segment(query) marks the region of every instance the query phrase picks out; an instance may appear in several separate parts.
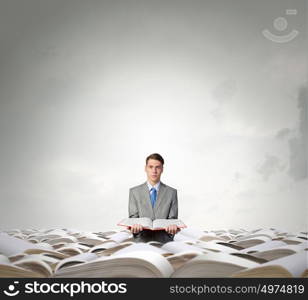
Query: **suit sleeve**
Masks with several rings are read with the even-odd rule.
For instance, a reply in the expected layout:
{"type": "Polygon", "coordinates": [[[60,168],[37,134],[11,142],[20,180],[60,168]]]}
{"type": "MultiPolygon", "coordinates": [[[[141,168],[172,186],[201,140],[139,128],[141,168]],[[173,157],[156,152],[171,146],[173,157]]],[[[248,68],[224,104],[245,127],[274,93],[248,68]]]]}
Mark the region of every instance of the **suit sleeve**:
{"type": "Polygon", "coordinates": [[[169,213],[168,219],[177,219],[178,217],[178,205],[177,190],[175,190],[175,191],[172,198],[172,202],[169,213]]]}
{"type": "Polygon", "coordinates": [[[129,191],[129,205],[128,209],[129,213],[129,218],[139,218],[139,214],[138,209],[136,202],[136,200],[131,189],[129,191]]]}

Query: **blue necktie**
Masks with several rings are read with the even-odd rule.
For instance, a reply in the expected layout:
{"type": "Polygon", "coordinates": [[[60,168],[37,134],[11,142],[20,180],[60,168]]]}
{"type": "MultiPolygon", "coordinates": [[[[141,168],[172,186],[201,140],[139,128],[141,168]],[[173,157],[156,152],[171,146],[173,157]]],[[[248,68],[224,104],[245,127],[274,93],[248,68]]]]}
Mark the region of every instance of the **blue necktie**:
{"type": "Polygon", "coordinates": [[[152,207],[154,207],[156,200],[157,196],[157,192],[155,188],[151,188],[150,192],[150,196],[152,207]]]}

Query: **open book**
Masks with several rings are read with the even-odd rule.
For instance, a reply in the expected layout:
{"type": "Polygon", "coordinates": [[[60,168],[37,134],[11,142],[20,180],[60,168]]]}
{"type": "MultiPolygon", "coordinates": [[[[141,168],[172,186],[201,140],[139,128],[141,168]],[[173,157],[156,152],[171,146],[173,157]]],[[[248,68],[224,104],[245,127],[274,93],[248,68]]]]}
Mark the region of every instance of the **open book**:
{"type": "Polygon", "coordinates": [[[144,229],[155,230],[164,230],[167,226],[171,225],[175,225],[179,228],[185,228],[186,226],[181,220],[177,219],[156,219],[153,221],[149,218],[144,217],[142,218],[126,218],[122,220],[117,224],[120,226],[125,226],[129,228],[130,227],[135,224],[139,224],[143,226],[144,229]]]}
{"type": "MultiPolygon", "coordinates": [[[[136,243],[131,239],[132,235],[129,230],[100,232],[98,233],[69,231],[65,229],[57,230],[12,230],[8,232],[0,232],[0,277],[47,277],[51,278],[64,277],[170,277],[197,277],[201,278],[216,277],[308,277],[308,245],[307,241],[308,233],[304,232],[300,243],[289,243],[285,239],[295,238],[285,232],[271,230],[268,235],[274,234],[269,241],[264,231],[258,230],[260,235],[256,237],[256,231],[236,230],[203,231],[198,229],[185,228],[175,235],[175,240],[164,244],[154,241],[136,243]],[[223,241],[217,237],[229,235],[231,239],[223,241]],[[208,240],[208,236],[215,239],[208,240]],[[182,236],[178,241],[177,236],[182,236]]],[[[298,234],[294,237],[299,240],[298,234]]]]}
{"type": "Polygon", "coordinates": [[[36,277],[47,277],[51,276],[52,272],[52,266],[56,264],[59,260],[55,258],[49,257],[43,254],[26,255],[23,257],[19,257],[19,259],[15,262],[7,257],[0,254],[0,278],[17,277],[23,278],[36,277]]]}
{"type": "Polygon", "coordinates": [[[239,278],[250,277],[254,278],[256,277],[260,278],[264,277],[269,278],[273,277],[275,278],[279,277],[283,278],[288,277],[286,278],[295,277],[303,277],[307,276],[308,264],[308,251],[301,250],[303,251],[298,252],[294,254],[285,256],[278,259],[267,262],[256,267],[250,268],[236,272],[231,277],[241,277],[239,278]]]}
{"type": "Polygon", "coordinates": [[[181,266],[174,272],[172,273],[171,277],[200,277],[204,278],[209,277],[228,277],[234,273],[244,269],[258,267],[260,264],[244,258],[233,256],[229,254],[223,253],[219,253],[209,252],[204,254],[196,256],[181,266]]]}
{"type": "Polygon", "coordinates": [[[71,241],[76,241],[73,236],[62,238],[58,237],[62,234],[58,229],[55,237],[55,230],[53,230],[52,235],[48,233],[44,235],[44,233],[36,234],[36,239],[33,238],[34,234],[28,235],[16,233],[10,235],[4,232],[0,232],[0,278],[15,277],[50,277],[53,275],[58,264],[71,256],[82,254],[89,251],[90,247],[86,246],[81,242],[71,243],[71,241]],[[48,242],[40,242],[43,240],[48,242]],[[54,239],[60,239],[57,241],[54,239]]]}
{"type": "MultiPolygon", "coordinates": [[[[59,265],[52,277],[58,278],[77,277],[139,277],[143,278],[150,277],[170,277],[170,276],[174,270],[172,266],[165,257],[158,253],[146,250],[144,251],[135,249],[136,251],[127,252],[96,258],[94,253],[88,253],[93,255],[93,257],[88,257],[84,260],[74,261],[72,265],[69,264],[70,260],[66,261],[67,265],[59,265]]],[[[87,253],[84,253],[83,256],[87,253]]]]}

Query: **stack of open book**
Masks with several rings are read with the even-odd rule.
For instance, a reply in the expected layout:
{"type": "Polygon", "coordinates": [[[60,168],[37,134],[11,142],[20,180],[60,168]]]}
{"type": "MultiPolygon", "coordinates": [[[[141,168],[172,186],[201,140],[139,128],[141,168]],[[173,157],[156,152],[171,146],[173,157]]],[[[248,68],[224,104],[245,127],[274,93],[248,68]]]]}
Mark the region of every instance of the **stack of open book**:
{"type": "MultiPolygon", "coordinates": [[[[308,231],[292,233],[276,229],[258,229],[250,231],[243,229],[213,230],[209,231],[184,226],[178,224],[182,229],[175,236],[174,241],[164,244],[154,241],[146,243],[135,243],[130,230],[112,230],[100,232],[87,232],[69,229],[52,229],[48,230],[28,229],[9,230],[0,232],[0,277],[148,277],[294,277],[308,277],[308,231]]],[[[126,221],[122,220],[121,224],[127,226],[126,221]]],[[[165,226],[160,223],[161,229],[165,226]]]]}

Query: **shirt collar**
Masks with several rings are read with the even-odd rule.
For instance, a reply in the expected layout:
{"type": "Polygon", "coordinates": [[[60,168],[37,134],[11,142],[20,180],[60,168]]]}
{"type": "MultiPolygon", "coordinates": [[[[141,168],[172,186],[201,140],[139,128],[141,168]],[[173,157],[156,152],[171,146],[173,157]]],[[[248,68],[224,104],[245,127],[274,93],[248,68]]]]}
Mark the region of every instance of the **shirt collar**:
{"type": "Polygon", "coordinates": [[[147,185],[149,190],[152,190],[150,189],[154,187],[157,191],[158,192],[160,185],[160,181],[156,184],[153,186],[147,181],[147,185]]]}

